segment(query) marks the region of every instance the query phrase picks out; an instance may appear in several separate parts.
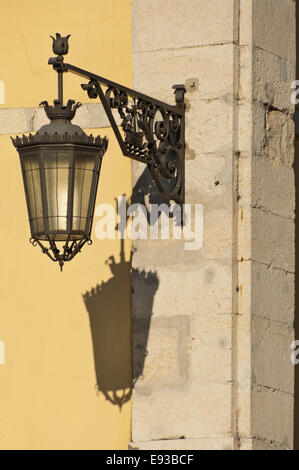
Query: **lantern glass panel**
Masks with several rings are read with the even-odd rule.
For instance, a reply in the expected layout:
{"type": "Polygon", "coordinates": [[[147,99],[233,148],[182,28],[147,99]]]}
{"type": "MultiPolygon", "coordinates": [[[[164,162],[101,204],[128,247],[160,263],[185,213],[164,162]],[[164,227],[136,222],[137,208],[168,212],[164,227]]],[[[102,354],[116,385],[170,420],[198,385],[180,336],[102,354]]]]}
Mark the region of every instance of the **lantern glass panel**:
{"type": "Polygon", "coordinates": [[[86,233],[87,228],[88,212],[90,201],[91,190],[94,172],[95,161],[98,156],[95,152],[89,154],[87,153],[76,152],[74,159],[74,187],[73,210],[73,231],[78,231],[86,233]]]}
{"type": "Polygon", "coordinates": [[[41,185],[40,172],[38,152],[26,154],[22,159],[22,162],[25,186],[27,194],[27,202],[29,217],[31,224],[32,231],[32,235],[40,233],[44,231],[44,225],[42,199],[41,185]]]}
{"type": "Polygon", "coordinates": [[[61,151],[50,151],[48,150],[45,152],[44,163],[47,200],[49,227],[49,232],[67,231],[67,227],[69,178],[70,164],[70,153],[61,151]]]}

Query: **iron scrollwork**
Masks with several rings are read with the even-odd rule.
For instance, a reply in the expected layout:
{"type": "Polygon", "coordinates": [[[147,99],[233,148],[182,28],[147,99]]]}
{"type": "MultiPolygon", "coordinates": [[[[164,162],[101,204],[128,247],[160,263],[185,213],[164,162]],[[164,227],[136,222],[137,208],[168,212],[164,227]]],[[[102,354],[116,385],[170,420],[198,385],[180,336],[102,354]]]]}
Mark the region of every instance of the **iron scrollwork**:
{"type": "Polygon", "coordinates": [[[63,72],[70,71],[82,77],[89,79],[89,83],[81,85],[91,99],[100,98],[102,104],[124,155],[146,164],[160,192],[167,198],[180,204],[184,203],[185,127],[185,112],[184,95],[186,90],[184,85],[174,85],[176,105],[170,105],[162,102],[70,64],[63,63],[63,56],[68,50],[68,37],[53,39],[53,50],[55,54],[59,48],[58,57],[50,58],[49,62],[60,76],[63,72]],[[118,129],[112,110],[117,110],[121,120],[120,126],[123,132],[118,129]],[[62,41],[63,43],[63,51],[60,50],[62,41]],[[104,93],[101,84],[106,88],[104,93]]]}
{"type": "Polygon", "coordinates": [[[124,155],[146,164],[160,192],[166,197],[179,203],[184,202],[184,153],[185,149],[184,138],[184,99],[185,87],[181,85],[174,85],[177,108],[162,104],[151,101],[152,100],[139,97],[137,92],[129,92],[120,87],[108,86],[104,94],[99,81],[92,80],[87,84],[82,85],[83,89],[87,91],[89,98],[100,98],[105,108],[111,108],[107,118],[114,119],[111,109],[116,109],[120,115],[123,135],[119,134],[118,139],[124,155]]]}

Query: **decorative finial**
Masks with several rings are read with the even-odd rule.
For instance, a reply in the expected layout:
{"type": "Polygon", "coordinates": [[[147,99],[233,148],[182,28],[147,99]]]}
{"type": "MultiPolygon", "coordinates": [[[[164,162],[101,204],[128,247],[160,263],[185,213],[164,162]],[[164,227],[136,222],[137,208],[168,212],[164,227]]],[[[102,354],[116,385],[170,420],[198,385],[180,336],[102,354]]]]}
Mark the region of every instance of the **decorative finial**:
{"type": "Polygon", "coordinates": [[[53,39],[52,49],[54,53],[54,54],[61,55],[66,55],[68,52],[69,48],[68,39],[71,35],[67,35],[66,37],[61,37],[61,35],[60,33],[56,33],[56,40],[53,36],[49,36],[53,39]]]}

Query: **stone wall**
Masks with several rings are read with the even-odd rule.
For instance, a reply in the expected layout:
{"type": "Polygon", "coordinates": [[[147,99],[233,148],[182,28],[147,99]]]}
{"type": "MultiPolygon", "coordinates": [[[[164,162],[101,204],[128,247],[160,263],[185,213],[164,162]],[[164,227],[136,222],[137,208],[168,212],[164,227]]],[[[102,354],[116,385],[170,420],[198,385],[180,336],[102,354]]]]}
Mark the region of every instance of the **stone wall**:
{"type": "Polygon", "coordinates": [[[251,248],[243,256],[249,262],[251,273],[251,444],[253,448],[293,448],[294,380],[294,367],[290,360],[291,343],[294,338],[293,324],[294,314],[295,229],[294,225],[295,207],[295,187],[293,166],[294,152],[294,131],[293,116],[294,108],[290,100],[291,83],[295,78],[296,58],[295,19],[295,2],[291,0],[266,0],[262,1],[254,0],[252,10],[253,25],[252,34],[252,145],[251,168],[251,248]]]}
{"type": "MultiPolygon", "coordinates": [[[[190,0],[183,2],[172,0],[132,0],[133,36],[133,88],[173,104],[172,84],[186,84],[186,203],[203,203],[204,219],[203,248],[197,251],[185,251],[183,240],[135,240],[133,259],[133,359],[135,386],[133,395],[132,447],[143,449],[207,449],[292,448],[293,392],[293,369],[290,359],[290,345],[293,337],[294,285],[294,201],[292,106],[290,102],[290,83],[295,77],[295,1],[287,0],[190,0]],[[140,272],[149,274],[140,280],[140,272]]],[[[141,164],[133,163],[134,202],[164,202],[155,189],[147,172],[141,164]]]]}

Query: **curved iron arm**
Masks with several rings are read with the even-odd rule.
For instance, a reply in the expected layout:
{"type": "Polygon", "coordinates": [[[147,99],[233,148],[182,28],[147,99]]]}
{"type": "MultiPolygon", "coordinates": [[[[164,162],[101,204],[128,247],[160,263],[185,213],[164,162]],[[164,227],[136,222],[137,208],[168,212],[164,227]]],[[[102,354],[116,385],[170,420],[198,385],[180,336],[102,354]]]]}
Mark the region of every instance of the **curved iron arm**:
{"type": "Polygon", "coordinates": [[[78,67],[64,62],[63,56],[68,52],[68,35],[65,39],[57,35],[59,42],[64,41],[64,49],[55,47],[55,38],[53,38],[53,50],[59,56],[50,58],[48,62],[58,72],[58,99],[63,105],[63,88],[62,79],[63,73],[69,71],[81,77],[88,79],[88,83],[81,85],[91,99],[99,98],[101,102],[122,151],[123,155],[146,164],[160,192],[167,198],[180,204],[184,204],[185,182],[185,108],[184,97],[186,90],[184,85],[173,85],[176,105],[170,105],[78,67]],[[121,132],[112,113],[112,109],[117,109],[121,119],[121,132]],[[106,86],[105,93],[101,85],[106,86]]]}

